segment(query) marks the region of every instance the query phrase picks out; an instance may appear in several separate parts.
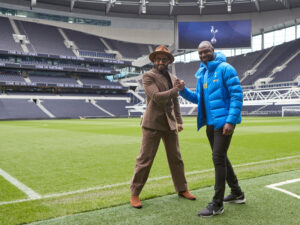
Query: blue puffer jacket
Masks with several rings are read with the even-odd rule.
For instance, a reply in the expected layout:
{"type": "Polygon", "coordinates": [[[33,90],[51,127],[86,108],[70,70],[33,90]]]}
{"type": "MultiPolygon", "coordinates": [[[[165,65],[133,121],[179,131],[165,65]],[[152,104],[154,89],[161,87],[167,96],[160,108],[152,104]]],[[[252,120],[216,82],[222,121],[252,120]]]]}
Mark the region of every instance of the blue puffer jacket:
{"type": "Polygon", "coordinates": [[[208,102],[214,126],[216,130],[222,127],[227,123],[233,124],[237,124],[241,122],[241,112],[243,101],[243,94],[239,79],[235,70],[230,64],[226,63],[226,58],[224,54],[220,52],[215,53],[215,60],[207,62],[207,66],[203,63],[201,63],[199,68],[195,75],[197,79],[197,85],[195,93],[185,87],[184,90],[180,91],[180,95],[184,98],[198,105],[197,122],[197,129],[199,129],[206,124],[205,112],[202,101],[203,101],[203,92],[204,76],[207,72],[207,85],[209,97],[208,98],[208,102]]]}

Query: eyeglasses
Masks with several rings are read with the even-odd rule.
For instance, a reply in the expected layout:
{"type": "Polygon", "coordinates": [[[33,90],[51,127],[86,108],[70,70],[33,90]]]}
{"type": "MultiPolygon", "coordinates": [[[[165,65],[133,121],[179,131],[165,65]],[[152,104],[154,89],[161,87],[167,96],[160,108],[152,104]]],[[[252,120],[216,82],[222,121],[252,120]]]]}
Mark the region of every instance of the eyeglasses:
{"type": "Polygon", "coordinates": [[[170,58],[164,57],[166,58],[161,58],[157,57],[156,59],[155,57],[155,61],[160,62],[161,60],[164,64],[165,63],[170,60],[168,59],[170,58]]]}

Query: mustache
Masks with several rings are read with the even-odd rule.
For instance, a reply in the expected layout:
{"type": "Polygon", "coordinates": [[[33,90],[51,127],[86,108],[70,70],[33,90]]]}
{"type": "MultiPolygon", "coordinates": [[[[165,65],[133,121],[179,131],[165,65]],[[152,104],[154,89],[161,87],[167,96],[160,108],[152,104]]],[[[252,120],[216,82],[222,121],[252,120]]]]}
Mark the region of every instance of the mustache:
{"type": "Polygon", "coordinates": [[[162,72],[168,71],[168,67],[167,66],[162,64],[163,65],[157,65],[153,67],[155,68],[159,71],[162,72]],[[161,69],[159,69],[159,66],[165,66],[161,69]]]}

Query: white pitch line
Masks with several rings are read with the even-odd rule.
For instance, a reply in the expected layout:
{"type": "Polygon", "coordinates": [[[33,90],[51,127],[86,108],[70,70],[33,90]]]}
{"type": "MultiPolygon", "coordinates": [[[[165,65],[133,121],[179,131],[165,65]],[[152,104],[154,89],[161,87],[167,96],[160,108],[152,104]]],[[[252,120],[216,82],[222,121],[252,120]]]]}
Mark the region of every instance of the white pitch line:
{"type": "Polygon", "coordinates": [[[110,185],[106,185],[98,187],[94,187],[85,189],[81,189],[74,191],[58,193],[44,195],[43,197],[46,198],[57,197],[61,196],[74,194],[79,193],[91,191],[104,189],[116,187],[126,185],[128,185],[132,182],[124,182],[122,183],[118,183],[110,185]]]}
{"type": "Polygon", "coordinates": [[[22,199],[18,200],[10,201],[0,202],[0,205],[3,205],[10,204],[23,202],[35,200],[33,199],[22,199]]]}
{"type": "Polygon", "coordinates": [[[273,184],[268,185],[265,187],[272,189],[282,192],[298,199],[300,199],[300,196],[292,192],[286,190],[282,188],[278,188],[278,186],[281,186],[287,184],[298,182],[300,181],[300,178],[298,178],[296,179],[288,180],[286,181],[273,184]]]}
{"type": "MultiPolygon", "coordinates": [[[[40,197],[42,199],[54,197],[59,197],[74,194],[86,192],[91,191],[100,190],[104,189],[117,187],[119,186],[130,185],[130,181],[126,182],[125,182],[108,185],[101,186],[88,188],[86,189],[81,189],[73,191],[68,192],[56,193],[44,195],[40,197]]],[[[271,162],[289,159],[295,158],[299,158],[300,156],[300,155],[294,155],[296,156],[291,156],[267,160],[263,160],[261,161],[248,163],[235,165],[232,167],[236,168],[239,167],[243,167],[251,165],[261,164],[271,162]]],[[[199,171],[194,171],[184,173],[187,175],[199,174],[214,171],[214,168],[210,168],[212,169],[207,169],[199,171]]],[[[0,202],[0,205],[9,204],[20,202],[29,201],[34,200],[32,199],[20,199],[22,200],[18,200],[7,202],[0,202]]],[[[159,177],[149,178],[148,181],[155,181],[172,178],[170,177],[172,176],[163,176],[159,177]]]]}
{"type": "Polygon", "coordinates": [[[23,192],[30,198],[28,199],[37,199],[41,198],[41,195],[37,193],[33,190],[24,184],[20,182],[20,181],[13,177],[9,174],[0,168],[0,175],[9,182],[23,192]]]}

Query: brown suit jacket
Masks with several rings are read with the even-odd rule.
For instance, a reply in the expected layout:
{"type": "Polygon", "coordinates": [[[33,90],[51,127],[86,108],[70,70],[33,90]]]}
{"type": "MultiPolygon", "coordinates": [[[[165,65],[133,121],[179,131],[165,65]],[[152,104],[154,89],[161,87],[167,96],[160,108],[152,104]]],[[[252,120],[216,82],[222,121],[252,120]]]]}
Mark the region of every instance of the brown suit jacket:
{"type": "Polygon", "coordinates": [[[148,71],[144,74],[142,79],[144,88],[146,95],[146,110],[143,117],[142,126],[147,128],[159,130],[176,130],[176,122],[182,124],[182,120],[178,98],[178,93],[179,89],[173,86],[176,76],[169,73],[173,88],[169,89],[168,81],[157,70],[153,68],[152,70],[148,71]]]}

